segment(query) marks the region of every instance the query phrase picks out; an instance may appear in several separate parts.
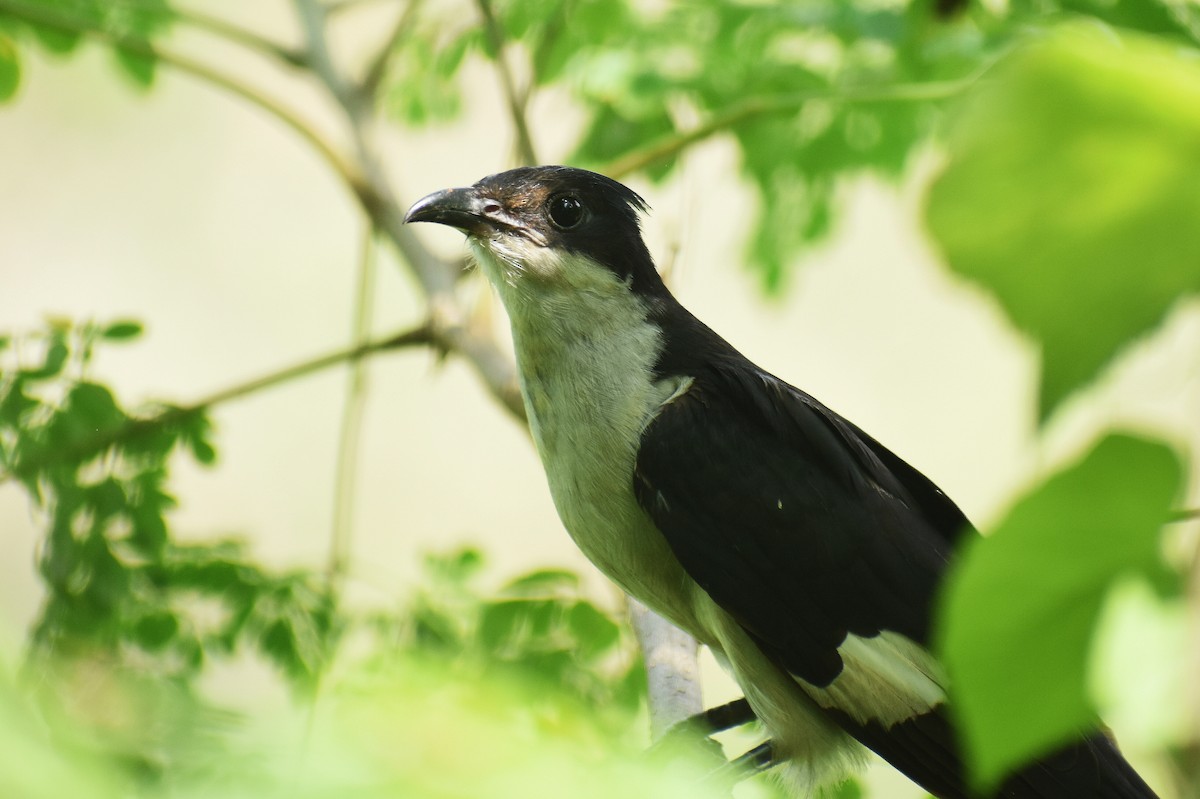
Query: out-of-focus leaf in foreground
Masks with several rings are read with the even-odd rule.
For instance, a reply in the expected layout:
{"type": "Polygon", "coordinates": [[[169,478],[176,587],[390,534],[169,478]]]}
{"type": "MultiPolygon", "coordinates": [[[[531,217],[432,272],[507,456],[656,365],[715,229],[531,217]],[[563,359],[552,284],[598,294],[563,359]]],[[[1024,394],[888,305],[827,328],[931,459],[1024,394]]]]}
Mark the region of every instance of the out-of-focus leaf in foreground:
{"type": "Polygon", "coordinates": [[[949,581],[942,606],[941,649],[953,683],[953,694],[973,779],[985,788],[1018,766],[1095,724],[1095,706],[1087,691],[1087,668],[1095,629],[1110,588],[1120,579],[1141,574],[1160,582],[1164,576],[1159,532],[1182,485],[1181,467],[1173,451],[1161,444],[1122,435],[1108,436],[1080,462],[1055,475],[1017,503],[989,537],[977,541],[964,554],[949,581]]]}
{"type": "Polygon", "coordinates": [[[1200,63],[1159,42],[1070,28],[1018,53],[974,96],[951,143],[949,165],[931,189],[926,219],[953,269],[993,292],[1016,325],[1039,341],[1044,355],[1039,414],[1044,420],[1067,395],[1093,379],[1124,345],[1158,325],[1180,295],[1200,290],[1200,84],[1200,63]]]}
{"type": "Polygon", "coordinates": [[[340,799],[349,795],[363,799],[478,797],[501,799],[554,796],[608,799],[615,795],[702,799],[721,795],[704,782],[704,771],[683,760],[653,760],[593,726],[589,709],[564,703],[554,716],[534,710],[533,685],[490,677],[466,680],[448,676],[442,664],[402,655],[351,669],[328,687],[314,716],[298,707],[229,720],[215,728],[199,704],[161,704],[163,687],[146,680],[114,679],[87,683],[86,713],[38,713],[0,677],[0,741],[7,765],[0,769],[0,795],[25,799],[58,799],[65,796],[197,799],[219,796],[231,799],[340,799]],[[99,736],[159,736],[163,727],[211,729],[201,751],[164,740],[175,762],[168,780],[133,780],[121,747],[88,745],[99,736]]]}

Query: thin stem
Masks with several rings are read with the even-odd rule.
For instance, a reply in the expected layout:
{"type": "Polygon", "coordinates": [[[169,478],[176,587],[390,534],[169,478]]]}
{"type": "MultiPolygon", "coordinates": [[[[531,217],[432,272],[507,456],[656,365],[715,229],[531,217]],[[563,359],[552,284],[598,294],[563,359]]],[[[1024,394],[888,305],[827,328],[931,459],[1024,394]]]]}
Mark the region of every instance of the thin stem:
{"type": "Polygon", "coordinates": [[[190,411],[207,410],[214,406],[268,389],[312,374],[345,362],[353,362],[380,352],[422,345],[436,345],[438,341],[429,323],[396,333],[390,336],[339,350],[283,368],[263,376],[215,392],[184,408],[190,411]]]}
{"type": "Polygon", "coordinates": [[[297,68],[305,66],[306,57],[302,51],[285,46],[254,31],[247,29],[228,21],[196,10],[172,7],[166,10],[171,16],[178,21],[249,49],[297,68]]]}
{"type": "Polygon", "coordinates": [[[601,171],[614,178],[621,178],[677,154],[688,147],[711,136],[758,117],[799,110],[807,103],[820,100],[851,103],[870,102],[911,102],[944,99],[957,95],[975,83],[983,71],[978,71],[967,77],[959,80],[874,87],[841,88],[831,87],[774,96],[754,97],[732,105],[704,122],[688,130],[666,135],[639,149],[618,158],[606,165],[601,171]]]}
{"type": "Polygon", "coordinates": [[[308,123],[291,110],[255,88],[189,57],[169,51],[140,38],[90,27],[79,20],[18,0],[0,0],[0,10],[37,25],[75,34],[80,34],[127,52],[158,60],[182,72],[190,74],[246,100],[275,117],[312,146],[356,194],[361,197],[366,193],[362,178],[343,156],[308,123]]]}
{"type": "Polygon", "coordinates": [[[364,97],[374,99],[383,80],[386,76],[388,67],[394,53],[402,41],[407,37],[415,23],[421,0],[411,0],[399,16],[390,34],[372,59],[361,80],[358,91],[364,97]]]}
{"type": "MultiPolygon", "coordinates": [[[[367,375],[365,365],[360,358],[351,362],[348,375],[347,393],[339,430],[333,502],[333,516],[327,568],[327,584],[331,605],[336,606],[341,590],[341,585],[349,555],[353,517],[353,491],[356,484],[358,457],[367,391],[367,375]]],[[[375,271],[375,230],[369,223],[363,235],[362,249],[357,272],[357,287],[353,312],[351,343],[354,348],[367,344],[371,324],[375,271]]]]}
{"type": "Polygon", "coordinates": [[[439,258],[429,251],[403,221],[403,215],[369,135],[371,109],[337,73],[325,39],[323,17],[328,11],[312,0],[293,0],[312,55],[312,67],[347,117],[364,177],[358,196],[379,232],[391,241],[409,267],[429,302],[433,336],[443,349],[461,355],[474,367],[493,396],[518,419],[524,420],[524,410],[512,358],[498,347],[490,331],[470,325],[455,293],[455,285],[461,270],[458,265],[439,258]]]}
{"type": "Polygon", "coordinates": [[[482,17],[489,42],[495,52],[495,63],[517,137],[516,144],[519,158],[524,165],[534,165],[539,163],[525,113],[524,103],[518,93],[515,81],[507,62],[504,36],[493,11],[490,0],[476,0],[476,4],[482,17]]]}
{"type": "MultiPolygon", "coordinates": [[[[327,16],[331,16],[363,6],[386,1],[384,0],[330,0],[323,4],[323,10],[327,16]]],[[[393,0],[385,0],[390,2],[393,0]]]]}
{"type": "Polygon", "coordinates": [[[0,484],[17,476],[32,474],[56,463],[82,462],[118,443],[163,427],[181,422],[198,413],[206,412],[215,406],[245,397],[304,377],[342,363],[354,362],[377,353],[415,346],[439,345],[439,341],[431,325],[425,324],[356,346],[342,349],[283,368],[263,376],[216,391],[190,404],[169,406],[147,417],[132,419],[117,427],[90,437],[71,447],[59,449],[40,458],[19,461],[13,471],[0,474],[0,484]]]}

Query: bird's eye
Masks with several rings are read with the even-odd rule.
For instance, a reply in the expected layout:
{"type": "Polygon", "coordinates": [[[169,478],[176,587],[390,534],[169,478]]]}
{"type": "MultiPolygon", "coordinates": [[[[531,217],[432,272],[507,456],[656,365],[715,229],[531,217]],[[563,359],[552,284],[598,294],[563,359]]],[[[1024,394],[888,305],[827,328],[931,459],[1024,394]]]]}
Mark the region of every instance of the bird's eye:
{"type": "Polygon", "coordinates": [[[549,203],[549,215],[552,222],[561,229],[571,229],[581,222],[585,214],[585,209],[581,201],[573,195],[560,195],[551,199],[549,203]]]}

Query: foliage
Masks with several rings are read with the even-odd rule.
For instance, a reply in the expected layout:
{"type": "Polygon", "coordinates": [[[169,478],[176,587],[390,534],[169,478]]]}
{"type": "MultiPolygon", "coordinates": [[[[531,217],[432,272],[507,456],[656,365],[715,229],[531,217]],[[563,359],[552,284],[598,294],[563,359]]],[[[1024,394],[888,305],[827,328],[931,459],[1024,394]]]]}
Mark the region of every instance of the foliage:
{"type": "Polygon", "coordinates": [[[87,378],[94,348],[101,342],[124,342],[140,336],[140,325],[128,321],[106,325],[53,322],[46,330],[13,339],[7,337],[9,362],[0,373],[0,460],[5,472],[21,481],[44,516],[47,532],[37,565],[48,594],[30,639],[36,655],[53,652],[56,658],[98,651],[116,653],[148,670],[189,682],[199,673],[207,656],[231,652],[247,641],[303,683],[315,679],[331,629],[327,597],[309,574],[273,575],[251,560],[240,543],[230,540],[204,544],[181,544],[169,535],[167,514],[176,502],[167,489],[170,457],[182,448],[203,465],[215,462],[210,423],[203,411],[164,407],[134,415],[121,406],[108,388],[87,378]]]}
{"type": "MultiPolygon", "coordinates": [[[[305,721],[281,711],[260,711],[233,724],[215,725],[197,705],[163,705],[153,683],[91,679],[89,698],[107,737],[140,725],[145,729],[161,728],[166,723],[184,730],[209,729],[203,757],[210,762],[206,769],[189,762],[159,783],[130,783],[125,762],[111,751],[98,755],[80,743],[80,718],[49,714],[28,702],[6,679],[0,679],[0,743],[17,768],[0,768],[0,793],[32,799],[78,795],[106,799],[128,796],[155,799],[219,796],[308,799],[341,797],[435,799],[451,797],[612,796],[706,797],[719,795],[706,786],[695,767],[683,760],[665,765],[634,756],[614,738],[590,726],[590,713],[564,699],[557,717],[531,717],[529,686],[492,677],[480,681],[448,680],[436,665],[395,655],[385,660],[355,667],[325,688],[322,713],[305,721]],[[114,717],[127,723],[114,731],[114,717]]],[[[541,687],[543,703],[553,687],[541,687]]]]}
{"type": "Polygon", "coordinates": [[[1136,38],[1117,40],[1094,31],[1073,30],[1022,52],[1007,63],[994,83],[973,96],[950,148],[950,163],[931,191],[928,213],[930,226],[955,271],[986,286],[1004,306],[1014,323],[1040,343],[1044,362],[1039,411],[1045,418],[1073,391],[1094,378],[1124,345],[1158,326],[1181,297],[1200,292],[1200,235],[1193,221],[1200,213],[1200,68],[1163,44],[1136,38]]]}
{"type": "MultiPolygon", "coordinates": [[[[24,670],[39,699],[39,711],[62,721],[53,743],[37,757],[59,757],[58,747],[79,757],[98,757],[108,780],[130,780],[146,789],[210,779],[232,752],[227,730],[236,717],[206,702],[198,686],[208,666],[246,649],[274,665],[303,696],[310,696],[330,664],[343,633],[354,636],[359,654],[347,666],[356,679],[418,679],[434,693],[507,694],[505,718],[517,707],[547,735],[589,735],[594,752],[607,740],[629,740],[644,699],[644,674],[629,637],[607,613],[582,597],[577,575],[546,569],[520,576],[486,597],[475,586],[485,561],[474,549],[426,557],[424,587],[398,612],[366,617],[337,607],[325,581],[307,570],[278,574],[257,563],[243,543],[231,539],[183,544],[170,533],[169,511],[176,503],[166,489],[172,457],[189,456],[208,465],[217,460],[205,411],[158,405],[133,414],[89,374],[95,348],[134,340],[142,331],[136,322],[70,324],[53,320],[45,330],[0,338],[6,361],[0,373],[0,452],[5,475],[20,480],[43,514],[47,531],[38,564],[48,594],[32,633],[24,670]],[[584,721],[582,706],[602,709],[584,721]]],[[[449,718],[471,725],[496,725],[492,708],[476,719],[466,705],[449,718]]],[[[22,796],[49,792],[61,784],[56,778],[23,786],[22,796]]],[[[418,693],[403,693],[395,701],[413,702],[418,693]]],[[[418,735],[412,720],[403,735],[418,735]]]]}
{"type": "Polygon", "coordinates": [[[1175,455],[1163,446],[1128,436],[1109,436],[1079,463],[1059,472],[1016,503],[987,539],[979,539],[965,556],[948,591],[943,630],[945,662],[953,675],[967,675],[956,685],[956,710],[964,722],[968,747],[976,752],[976,777],[989,788],[1014,766],[1069,740],[1076,731],[1094,725],[1097,716],[1087,677],[1092,636],[1110,588],[1120,580],[1136,575],[1162,582],[1165,578],[1158,534],[1181,490],[1181,467],[1175,455]]]}
{"type": "MultiPolygon", "coordinates": [[[[55,17],[77,21],[81,27],[108,31],[115,36],[146,39],[166,33],[171,20],[170,9],[165,0],[142,0],[113,3],[102,0],[41,0],[37,3],[26,2],[16,8],[47,12],[55,17]]],[[[14,14],[0,16],[0,101],[10,98],[17,85],[17,52],[11,48],[12,39],[3,34],[5,26],[17,34],[28,34],[42,47],[58,56],[68,56],[76,53],[83,37],[80,31],[67,30],[59,26],[40,24],[28,15],[14,14]],[[12,90],[5,94],[5,72],[12,69],[9,85],[12,90]],[[5,68],[6,59],[12,67],[5,68]]],[[[137,85],[147,88],[153,83],[157,65],[154,57],[117,48],[114,52],[115,61],[120,70],[137,85]]]]}
{"type": "Polygon", "coordinates": [[[488,675],[531,686],[531,706],[544,705],[536,696],[537,686],[554,685],[588,706],[614,732],[627,736],[645,697],[645,674],[629,632],[607,613],[582,596],[578,576],[568,571],[544,568],[516,577],[496,591],[480,592],[475,581],[484,566],[484,556],[473,548],[455,552],[425,556],[426,583],[402,612],[376,617],[374,625],[386,639],[396,641],[402,648],[441,661],[462,674],[488,675]]]}
{"type": "MultiPolygon", "coordinates": [[[[1136,37],[1117,38],[1072,26],[1014,54],[989,84],[966,101],[949,148],[949,162],[930,190],[927,220],[951,267],[992,292],[1018,327],[1036,340],[1042,350],[1041,420],[1049,419],[1067,397],[1100,375],[1130,344],[1162,325],[1181,300],[1199,289],[1200,240],[1194,234],[1200,117],[1196,116],[1196,65],[1179,47],[1136,37]]],[[[1149,440],[1118,436],[1104,440],[1079,464],[1031,489],[984,543],[967,552],[946,595],[944,646],[977,779],[986,784],[1095,719],[1097,701],[1088,678],[1098,621],[1112,589],[1133,574],[1155,581],[1178,606],[1182,585],[1162,581],[1161,529],[1171,503],[1181,501],[1184,469],[1167,447],[1149,440]]],[[[1138,681],[1165,682],[1165,665],[1127,676],[1130,692],[1138,681]]],[[[1129,13],[1129,3],[1108,10],[1129,13]]],[[[1172,40],[1185,33],[1172,26],[1172,40]]],[[[1160,623],[1146,615],[1143,626],[1160,623]]]]}

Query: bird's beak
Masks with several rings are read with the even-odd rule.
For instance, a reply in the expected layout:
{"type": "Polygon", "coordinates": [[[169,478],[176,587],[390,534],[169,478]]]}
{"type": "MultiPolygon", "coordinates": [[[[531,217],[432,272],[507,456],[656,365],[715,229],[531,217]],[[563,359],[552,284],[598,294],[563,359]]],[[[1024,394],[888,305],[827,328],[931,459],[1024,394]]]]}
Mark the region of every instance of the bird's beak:
{"type": "Polygon", "coordinates": [[[481,233],[494,225],[489,218],[489,209],[474,188],[452,188],[432,193],[415,203],[408,211],[404,219],[405,223],[418,222],[430,222],[451,226],[469,233],[481,233]]]}

